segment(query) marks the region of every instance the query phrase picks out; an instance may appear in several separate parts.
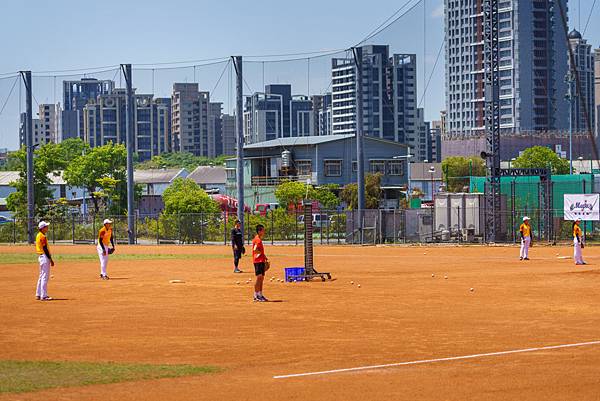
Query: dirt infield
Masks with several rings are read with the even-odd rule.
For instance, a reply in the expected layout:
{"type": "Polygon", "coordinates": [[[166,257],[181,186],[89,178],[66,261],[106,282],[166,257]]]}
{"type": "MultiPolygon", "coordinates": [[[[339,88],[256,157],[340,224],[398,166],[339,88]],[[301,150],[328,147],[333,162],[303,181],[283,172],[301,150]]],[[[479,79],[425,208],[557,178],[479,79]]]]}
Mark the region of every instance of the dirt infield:
{"type": "MultiPolygon", "coordinates": [[[[266,282],[265,296],[282,302],[252,303],[252,285],[243,283],[252,276],[248,257],[243,260],[244,275],[231,274],[230,248],[213,246],[120,246],[118,252],[150,259],[113,260],[109,264],[110,281],[100,281],[97,261],[66,259],[53,268],[48,293],[59,300],[44,303],[34,300],[37,268],[33,254],[30,263],[2,264],[2,258],[13,253],[32,253],[31,247],[0,247],[0,359],[102,361],[214,365],[225,369],[222,373],[205,376],[48,390],[34,393],[0,396],[0,400],[275,400],[338,400],[351,401],[388,400],[600,400],[600,345],[593,345],[303,377],[276,379],[272,376],[496,352],[600,340],[600,248],[586,248],[583,255],[590,265],[574,267],[573,260],[556,257],[573,255],[570,247],[533,247],[530,261],[519,262],[517,247],[315,247],[316,268],[334,273],[332,282],[288,283],[266,282]],[[174,256],[154,260],[150,257],[161,254],[174,256]],[[177,285],[168,283],[174,279],[186,281],[177,285]]],[[[283,278],[282,267],[303,265],[302,247],[267,247],[276,277],[283,278]]],[[[93,246],[53,246],[54,254],[95,254],[93,246]]]]}

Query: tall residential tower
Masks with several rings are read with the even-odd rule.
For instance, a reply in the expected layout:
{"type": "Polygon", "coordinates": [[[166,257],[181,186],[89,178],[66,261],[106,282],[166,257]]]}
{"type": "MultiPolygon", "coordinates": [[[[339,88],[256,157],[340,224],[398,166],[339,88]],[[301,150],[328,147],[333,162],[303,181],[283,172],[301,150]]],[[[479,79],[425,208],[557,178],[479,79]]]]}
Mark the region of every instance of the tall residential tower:
{"type": "MultiPolygon", "coordinates": [[[[500,123],[501,133],[526,133],[562,130],[568,129],[568,104],[564,98],[567,91],[565,80],[568,64],[567,60],[568,50],[559,5],[567,12],[567,0],[498,0],[499,6],[500,123]]],[[[446,60],[446,96],[448,135],[475,136],[484,134],[484,105],[485,101],[483,63],[484,57],[483,0],[445,0],[446,60]]]]}

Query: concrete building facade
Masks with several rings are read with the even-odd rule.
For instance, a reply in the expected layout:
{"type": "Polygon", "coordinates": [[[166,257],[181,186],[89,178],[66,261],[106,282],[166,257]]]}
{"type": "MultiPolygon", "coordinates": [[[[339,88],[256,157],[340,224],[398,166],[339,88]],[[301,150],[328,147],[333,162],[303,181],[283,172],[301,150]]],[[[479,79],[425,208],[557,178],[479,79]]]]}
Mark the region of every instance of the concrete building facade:
{"type": "Polygon", "coordinates": [[[85,78],[80,80],[63,81],[63,99],[62,124],[62,139],[73,138],[84,138],[84,121],[83,110],[89,99],[94,100],[100,95],[106,95],[111,93],[115,87],[114,81],[110,80],[100,80],[93,78],[85,78]]]}
{"type": "Polygon", "coordinates": [[[244,133],[245,143],[256,143],[279,138],[311,136],[315,134],[313,110],[313,103],[308,97],[300,95],[292,97],[292,89],[290,84],[267,84],[263,93],[258,92],[246,98],[244,110],[244,133]]]}
{"type": "MultiPolygon", "coordinates": [[[[501,133],[563,130],[568,128],[568,106],[564,98],[567,89],[565,81],[567,70],[567,46],[558,3],[567,11],[567,0],[546,1],[536,0],[530,1],[504,0],[499,2],[499,9],[500,117],[501,133]]],[[[445,0],[446,62],[446,105],[449,134],[468,136],[484,134],[484,107],[485,103],[483,65],[483,16],[482,1],[467,1],[445,0]]]]}
{"type": "MultiPolygon", "coordinates": [[[[577,72],[579,80],[579,87],[575,79],[573,83],[573,93],[577,96],[574,96],[572,107],[572,128],[576,131],[591,131],[595,134],[595,122],[596,118],[595,101],[595,79],[594,70],[595,66],[592,48],[577,30],[572,30],[569,34],[569,41],[575,64],[575,69],[577,72]]],[[[569,65],[571,60],[569,59],[569,65]]]]}
{"type": "MultiPolygon", "coordinates": [[[[135,151],[138,155],[140,161],[148,160],[153,156],[169,151],[170,125],[170,99],[163,98],[155,99],[150,94],[134,94],[134,115],[135,121],[134,125],[135,151]]],[[[110,142],[115,143],[126,143],[126,103],[127,97],[125,89],[115,89],[109,94],[101,94],[94,100],[88,100],[87,105],[83,108],[84,122],[84,140],[92,147],[101,146],[110,142]]]]}
{"type": "MultiPolygon", "coordinates": [[[[415,148],[415,153],[422,160],[427,151],[418,148],[428,135],[423,119],[418,117],[417,106],[417,70],[415,54],[393,54],[390,58],[388,45],[367,45],[357,49],[358,57],[361,57],[362,65],[363,131],[365,135],[406,144],[415,148]]],[[[353,58],[334,58],[332,62],[332,134],[352,134],[356,132],[356,66],[353,58]]]]}

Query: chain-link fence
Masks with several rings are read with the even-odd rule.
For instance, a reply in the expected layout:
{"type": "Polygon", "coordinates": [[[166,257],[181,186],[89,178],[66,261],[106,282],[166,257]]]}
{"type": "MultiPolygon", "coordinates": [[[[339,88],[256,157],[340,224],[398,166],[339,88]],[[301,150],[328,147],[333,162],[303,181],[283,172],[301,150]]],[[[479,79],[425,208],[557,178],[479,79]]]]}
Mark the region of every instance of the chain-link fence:
{"type": "MultiPolygon", "coordinates": [[[[364,210],[362,214],[356,210],[338,211],[317,211],[312,214],[314,244],[391,244],[414,243],[483,243],[486,235],[484,204],[472,206],[454,202],[451,198],[443,208],[439,199],[436,208],[382,210],[364,210]]],[[[236,216],[207,213],[201,214],[160,215],[135,218],[135,236],[137,244],[228,244],[236,216]]],[[[536,242],[569,242],[572,238],[572,222],[564,220],[561,209],[518,208],[504,202],[500,220],[501,225],[499,242],[516,242],[520,239],[519,228],[525,215],[530,217],[532,237],[536,242]]],[[[50,219],[48,237],[51,243],[94,244],[105,217],[113,220],[113,233],[117,243],[127,243],[127,216],[88,215],[59,219],[50,219]]],[[[251,242],[257,224],[262,224],[266,229],[265,242],[301,245],[304,239],[304,217],[301,212],[278,209],[261,215],[245,214],[245,240],[251,242]]],[[[27,225],[25,220],[12,220],[0,225],[0,243],[25,243],[27,239],[27,225]]],[[[587,241],[593,241],[600,238],[600,224],[593,222],[583,222],[582,227],[587,241]]]]}

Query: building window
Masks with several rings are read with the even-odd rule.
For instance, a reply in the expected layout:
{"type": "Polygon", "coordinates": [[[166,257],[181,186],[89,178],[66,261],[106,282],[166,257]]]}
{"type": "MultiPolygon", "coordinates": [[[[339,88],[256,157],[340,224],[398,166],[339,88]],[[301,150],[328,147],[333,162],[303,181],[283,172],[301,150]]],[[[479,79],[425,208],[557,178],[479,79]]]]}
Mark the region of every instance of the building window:
{"type": "Polygon", "coordinates": [[[398,160],[393,160],[388,162],[388,174],[391,176],[400,176],[404,175],[403,168],[403,162],[398,160]]]}
{"type": "Polygon", "coordinates": [[[324,175],[327,177],[340,177],[342,174],[342,160],[325,160],[324,163],[324,175]]]}
{"type": "Polygon", "coordinates": [[[227,168],[226,170],[226,174],[227,180],[232,181],[236,180],[236,170],[232,168],[227,168]]]}
{"type": "Polygon", "coordinates": [[[358,162],[356,161],[352,161],[352,172],[357,172],[358,170],[358,162]]]}
{"type": "Polygon", "coordinates": [[[296,160],[296,163],[297,175],[302,176],[304,176],[311,175],[312,171],[312,161],[310,160],[296,160]]]}
{"type": "Polygon", "coordinates": [[[378,173],[385,174],[385,161],[383,160],[370,160],[370,172],[373,173],[378,173]]]}

